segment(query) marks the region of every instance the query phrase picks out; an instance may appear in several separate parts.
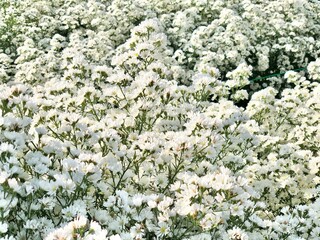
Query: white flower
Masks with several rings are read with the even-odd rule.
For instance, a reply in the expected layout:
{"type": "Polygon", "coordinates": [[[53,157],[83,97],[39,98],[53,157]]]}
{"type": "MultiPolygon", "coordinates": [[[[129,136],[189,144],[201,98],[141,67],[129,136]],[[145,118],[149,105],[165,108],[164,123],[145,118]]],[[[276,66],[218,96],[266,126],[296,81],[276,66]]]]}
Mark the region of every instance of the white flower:
{"type": "Polygon", "coordinates": [[[121,240],[123,239],[119,236],[121,235],[116,234],[118,235],[113,235],[109,237],[109,240],[121,240]]]}
{"type": "Polygon", "coordinates": [[[39,221],[34,219],[35,220],[27,220],[25,224],[24,223],[24,228],[28,229],[32,229],[34,230],[39,228],[40,227],[40,223],[39,221]]]}
{"type": "Polygon", "coordinates": [[[241,64],[234,70],[232,72],[228,72],[226,76],[227,77],[232,80],[229,80],[225,83],[231,88],[239,88],[249,84],[250,83],[248,79],[249,77],[252,73],[252,67],[247,65],[243,63],[244,64],[241,64]]]}
{"type": "Polygon", "coordinates": [[[0,184],[3,184],[10,176],[10,174],[4,171],[1,171],[0,174],[0,184]]]}
{"type": "Polygon", "coordinates": [[[320,63],[320,59],[318,59],[315,61],[310,63],[307,68],[308,70],[309,75],[310,73],[311,78],[315,80],[319,80],[320,78],[320,69],[319,71],[320,63]]]}
{"type": "Polygon", "coordinates": [[[121,170],[121,166],[117,159],[115,155],[110,152],[106,157],[107,167],[112,171],[115,173],[120,172],[121,170]]]}
{"type": "Polygon", "coordinates": [[[18,192],[20,190],[20,186],[18,182],[15,178],[12,178],[7,180],[8,182],[8,184],[10,187],[11,188],[15,191],[18,192]]]}
{"type": "Polygon", "coordinates": [[[157,237],[161,237],[159,238],[169,235],[170,231],[170,229],[167,223],[163,222],[160,222],[156,228],[156,232],[155,230],[157,237]]]}
{"type": "Polygon", "coordinates": [[[237,227],[232,228],[234,229],[228,230],[228,233],[229,239],[236,240],[247,240],[249,239],[247,234],[244,231],[237,227]]]}
{"type": "Polygon", "coordinates": [[[201,219],[200,223],[201,227],[205,230],[209,230],[215,227],[219,224],[222,219],[217,215],[212,213],[209,213],[205,215],[204,218],[201,219]]]}
{"type": "Polygon", "coordinates": [[[79,228],[83,228],[87,223],[87,221],[86,217],[80,215],[79,217],[79,214],[76,218],[75,220],[74,218],[73,225],[74,223],[74,228],[79,229],[79,228]]]}
{"type": "Polygon", "coordinates": [[[8,224],[3,222],[0,222],[0,233],[6,233],[8,230],[8,224]]]}
{"type": "Polygon", "coordinates": [[[141,206],[145,198],[144,199],[144,195],[140,194],[137,194],[132,197],[132,201],[133,205],[138,207],[141,206]]]}

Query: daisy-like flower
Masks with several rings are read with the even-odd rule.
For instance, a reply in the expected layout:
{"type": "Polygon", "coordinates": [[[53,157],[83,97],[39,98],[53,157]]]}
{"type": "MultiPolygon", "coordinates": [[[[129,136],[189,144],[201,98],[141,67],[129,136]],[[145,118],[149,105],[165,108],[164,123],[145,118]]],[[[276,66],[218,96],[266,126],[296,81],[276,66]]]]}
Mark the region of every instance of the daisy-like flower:
{"type": "Polygon", "coordinates": [[[160,238],[162,238],[166,236],[170,236],[170,231],[171,231],[169,226],[168,224],[164,222],[160,222],[156,228],[155,232],[157,237],[160,238]]]}

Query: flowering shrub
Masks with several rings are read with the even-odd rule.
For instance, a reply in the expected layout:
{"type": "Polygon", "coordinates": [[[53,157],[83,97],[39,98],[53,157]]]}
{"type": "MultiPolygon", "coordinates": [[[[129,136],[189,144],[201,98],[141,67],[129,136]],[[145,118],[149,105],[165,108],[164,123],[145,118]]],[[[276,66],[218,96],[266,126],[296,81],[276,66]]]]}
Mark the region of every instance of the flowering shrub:
{"type": "Polygon", "coordinates": [[[320,181],[320,41],[320,3],[313,1],[300,0],[268,1],[251,0],[197,1],[88,0],[46,1],[29,0],[25,1],[1,1],[0,6],[0,34],[0,41],[0,239],[10,240],[19,239],[109,239],[174,239],[230,239],[235,240],[258,239],[319,239],[320,229],[319,185],[320,181]],[[275,72],[307,66],[307,72],[286,71],[283,77],[275,76],[261,83],[249,79],[275,72]]]}

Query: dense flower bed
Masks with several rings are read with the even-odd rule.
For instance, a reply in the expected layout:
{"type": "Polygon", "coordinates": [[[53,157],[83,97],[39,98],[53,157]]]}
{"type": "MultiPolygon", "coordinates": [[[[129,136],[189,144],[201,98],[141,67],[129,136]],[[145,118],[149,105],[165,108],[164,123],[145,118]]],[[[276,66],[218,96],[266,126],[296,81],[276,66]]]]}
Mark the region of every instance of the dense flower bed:
{"type": "Polygon", "coordinates": [[[286,239],[290,240],[319,239],[320,233],[320,83],[320,5],[318,1],[296,0],[273,1],[249,0],[88,0],[19,1],[1,0],[0,9],[0,239],[11,240],[105,239],[114,240],[124,239],[203,240],[220,239],[243,240],[286,239]],[[275,76],[259,82],[249,80],[285,70],[284,76],[275,76]],[[296,72],[291,70],[304,67],[306,71],[296,72]]]}

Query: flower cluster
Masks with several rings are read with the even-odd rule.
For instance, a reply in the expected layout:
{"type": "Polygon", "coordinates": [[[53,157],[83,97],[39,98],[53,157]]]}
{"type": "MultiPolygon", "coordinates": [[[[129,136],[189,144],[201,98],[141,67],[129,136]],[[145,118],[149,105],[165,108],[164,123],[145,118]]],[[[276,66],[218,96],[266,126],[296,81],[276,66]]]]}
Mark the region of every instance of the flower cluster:
{"type": "Polygon", "coordinates": [[[320,203],[319,199],[320,169],[320,47],[320,4],[312,1],[300,0],[270,1],[220,1],[166,0],[156,1],[128,0],[6,1],[0,2],[0,32],[10,30],[0,41],[0,239],[7,240],[29,239],[82,239],[131,240],[154,239],[208,240],[215,239],[245,240],[284,239],[295,240],[320,238],[320,203]],[[308,62],[307,73],[288,71],[283,76],[273,77],[262,83],[253,83],[250,79],[272,72],[304,67],[308,62]]]}

